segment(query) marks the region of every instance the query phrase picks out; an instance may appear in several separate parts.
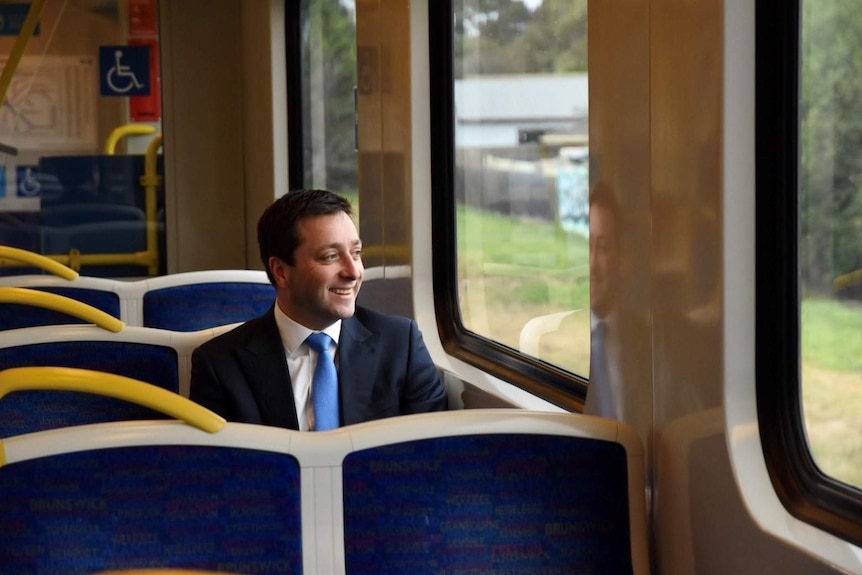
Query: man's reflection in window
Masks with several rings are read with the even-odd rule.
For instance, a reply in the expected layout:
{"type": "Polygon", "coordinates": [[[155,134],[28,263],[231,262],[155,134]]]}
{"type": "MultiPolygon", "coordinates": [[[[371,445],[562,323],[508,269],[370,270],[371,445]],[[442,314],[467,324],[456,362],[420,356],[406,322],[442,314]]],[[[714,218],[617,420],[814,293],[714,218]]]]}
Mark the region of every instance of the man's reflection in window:
{"type": "Polygon", "coordinates": [[[651,417],[649,343],[648,325],[636,312],[621,305],[621,271],[620,210],[612,188],[605,183],[600,182],[591,189],[590,204],[590,276],[591,344],[590,379],[585,408],[585,413],[621,420],[632,425],[646,442],[651,417]]]}

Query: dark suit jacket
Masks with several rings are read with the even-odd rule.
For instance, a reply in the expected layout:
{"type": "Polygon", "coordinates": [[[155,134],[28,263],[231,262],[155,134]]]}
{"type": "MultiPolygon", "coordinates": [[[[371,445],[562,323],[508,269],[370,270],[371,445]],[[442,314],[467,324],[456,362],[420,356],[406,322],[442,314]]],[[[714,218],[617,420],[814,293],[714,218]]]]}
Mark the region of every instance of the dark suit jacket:
{"type": "MultiPolygon", "coordinates": [[[[342,426],[398,415],[447,409],[447,396],[439,375],[415,322],[404,317],[388,316],[357,306],[354,316],[343,321],[338,345],[339,387],[342,426]]],[[[298,419],[284,350],[272,308],[267,313],[207,342],[193,352],[192,359],[190,399],[232,421],[261,424],[298,430],[298,419]]]]}

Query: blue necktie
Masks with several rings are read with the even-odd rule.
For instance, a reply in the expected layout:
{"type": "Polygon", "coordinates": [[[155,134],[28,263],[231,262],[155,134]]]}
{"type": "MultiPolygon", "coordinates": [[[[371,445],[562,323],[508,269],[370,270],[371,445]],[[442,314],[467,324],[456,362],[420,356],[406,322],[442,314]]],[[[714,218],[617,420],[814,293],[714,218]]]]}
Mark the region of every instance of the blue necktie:
{"type": "Polygon", "coordinates": [[[591,334],[591,352],[589,385],[585,409],[585,413],[612,418],[616,417],[612,391],[609,375],[608,361],[606,351],[606,344],[607,324],[601,320],[596,325],[591,334]]]}
{"type": "Polygon", "coordinates": [[[310,334],[306,339],[306,343],[317,352],[318,356],[312,384],[313,405],[316,431],[320,431],[338,428],[340,426],[339,407],[338,378],[333,357],[330,351],[330,343],[333,339],[323,332],[310,334]]]}

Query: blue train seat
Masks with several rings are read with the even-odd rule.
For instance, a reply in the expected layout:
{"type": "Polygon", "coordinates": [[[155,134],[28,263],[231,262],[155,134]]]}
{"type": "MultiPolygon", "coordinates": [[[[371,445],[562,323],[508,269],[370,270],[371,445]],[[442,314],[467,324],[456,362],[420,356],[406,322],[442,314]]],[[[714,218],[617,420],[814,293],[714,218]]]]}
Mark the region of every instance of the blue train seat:
{"type": "MultiPolygon", "coordinates": [[[[15,286],[52,292],[81,301],[117,317],[130,326],[141,326],[178,331],[196,331],[241,322],[263,314],[275,301],[275,292],[264,271],[246,270],[208,270],[173,274],[141,280],[129,281],[83,276],[68,280],[49,275],[27,275],[0,278],[0,286],[15,286]]],[[[59,312],[0,303],[0,330],[31,326],[82,322],[59,312]]]]}
{"type": "Polygon", "coordinates": [[[583,573],[643,573],[647,571],[643,448],[632,430],[609,421],[585,416],[534,414],[518,410],[469,410],[416,418],[410,424],[380,421],[370,442],[354,435],[355,450],[343,460],[344,534],[346,572],[352,574],[431,574],[445,572],[518,573],[562,572],[583,573]],[[431,433],[421,431],[421,424],[436,425],[439,430],[431,433]]]}
{"type": "Polygon", "coordinates": [[[182,398],[174,398],[175,406],[167,415],[182,415],[195,425],[174,422],[127,422],[93,425],[25,435],[2,440],[0,452],[7,454],[0,471],[0,525],[0,562],[6,575],[41,573],[87,574],[102,570],[166,567],[252,573],[302,573],[300,467],[295,457],[264,445],[290,445],[281,434],[271,434],[267,428],[238,425],[221,433],[225,420],[182,398]]]}
{"type": "Polygon", "coordinates": [[[142,326],[179,331],[194,331],[219,325],[242,322],[264,314],[275,302],[275,291],[264,271],[240,270],[211,270],[207,271],[179,273],[146,280],[146,287],[142,299],[142,326]]]}
{"type": "MultiPolygon", "coordinates": [[[[27,327],[52,325],[89,323],[87,320],[56,310],[36,306],[13,303],[0,303],[0,330],[6,330],[27,327]]],[[[83,287],[84,281],[73,286],[69,285],[34,286],[30,288],[67,297],[85,303],[110,315],[117,318],[121,318],[120,301],[118,294],[103,289],[83,287]]]]}
{"type": "MultiPolygon", "coordinates": [[[[166,390],[187,396],[190,377],[191,354],[196,347],[226,328],[182,333],[139,327],[126,327],[116,333],[90,325],[62,325],[25,328],[6,331],[0,341],[0,370],[28,366],[80,368],[115,374],[146,382],[166,390]]],[[[0,403],[0,437],[8,437],[20,434],[54,428],[108,421],[159,418],[158,414],[146,408],[117,399],[57,390],[28,390],[12,393],[0,403]]]]}

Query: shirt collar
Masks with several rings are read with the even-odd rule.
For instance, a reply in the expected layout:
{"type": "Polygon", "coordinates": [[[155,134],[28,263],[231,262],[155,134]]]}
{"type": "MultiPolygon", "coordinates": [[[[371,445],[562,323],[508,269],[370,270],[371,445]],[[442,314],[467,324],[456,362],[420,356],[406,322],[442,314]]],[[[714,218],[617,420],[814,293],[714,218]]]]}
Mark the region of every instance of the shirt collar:
{"type": "MultiPolygon", "coordinates": [[[[299,348],[304,342],[307,337],[315,331],[300,324],[292,319],[282,312],[277,304],[274,307],[274,313],[275,319],[282,342],[288,353],[291,354],[299,348]]],[[[339,339],[342,322],[340,319],[320,331],[332,337],[337,347],[339,339]]]]}

